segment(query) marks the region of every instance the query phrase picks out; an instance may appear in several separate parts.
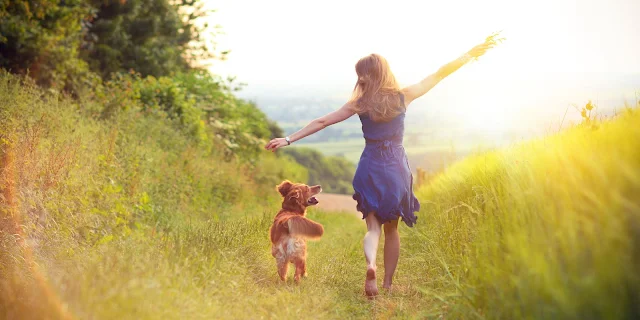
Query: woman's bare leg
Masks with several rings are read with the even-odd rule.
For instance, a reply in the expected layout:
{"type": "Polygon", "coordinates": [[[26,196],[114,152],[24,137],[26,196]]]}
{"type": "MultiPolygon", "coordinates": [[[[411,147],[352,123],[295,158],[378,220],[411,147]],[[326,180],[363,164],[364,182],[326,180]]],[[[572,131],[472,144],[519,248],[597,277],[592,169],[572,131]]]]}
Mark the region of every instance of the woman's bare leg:
{"type": "Polygon", "coordinates": [[[378,292],[376,280],[376,257],[381,231],[381,225],[373,212],[368,214],[366,218],[367,232],[365,235],[363,243],[365,256],[367,264],[367,270],[365,284],[365,292],[367,296],[376,296],[378,292]]]}
{"type": "Polygon", "coordinates": [[[400,247],[400,239],[397,227],[398,225],[398,220],[394,220],[396,221],[391,221],[384,224],[385,243],[384,246],[384,264],[385,274],[383,284],[383,288],[387,289],[391,288],[393,276],[398,263],[400,247]]]}

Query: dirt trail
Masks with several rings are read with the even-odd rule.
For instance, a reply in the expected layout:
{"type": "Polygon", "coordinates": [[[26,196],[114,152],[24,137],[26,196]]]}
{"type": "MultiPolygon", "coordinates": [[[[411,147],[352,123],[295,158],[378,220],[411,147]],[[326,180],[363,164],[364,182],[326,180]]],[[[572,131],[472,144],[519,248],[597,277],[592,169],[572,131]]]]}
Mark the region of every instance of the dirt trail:
{"type": "Polygon", "coordinates": [[[315,197],[319,200],[318,208],[328,211],[334,211],[347,212],[361,217],[361,215],[356,209],[356,201],[352,199],[352,197],[348,195],[325,193],[321,193],[315,197]]]}

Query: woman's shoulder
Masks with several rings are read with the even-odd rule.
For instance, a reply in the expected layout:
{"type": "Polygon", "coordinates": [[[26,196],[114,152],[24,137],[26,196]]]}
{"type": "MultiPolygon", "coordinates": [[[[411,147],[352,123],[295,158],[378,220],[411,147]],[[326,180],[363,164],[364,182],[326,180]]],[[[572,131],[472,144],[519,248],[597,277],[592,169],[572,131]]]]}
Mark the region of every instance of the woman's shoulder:
{"type": "Polygon", "coordinates": [[[406,112],[405,97],[405,96],[402,90],[401,89],[398,93],[400,101],[400,105],[405,109],[406,112]]]}

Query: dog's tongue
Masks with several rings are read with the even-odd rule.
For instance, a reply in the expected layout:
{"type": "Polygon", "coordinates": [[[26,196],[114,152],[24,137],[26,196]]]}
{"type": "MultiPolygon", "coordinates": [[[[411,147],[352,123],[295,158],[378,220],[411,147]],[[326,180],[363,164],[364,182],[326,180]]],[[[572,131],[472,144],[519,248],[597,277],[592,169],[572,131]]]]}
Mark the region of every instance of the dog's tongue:
{"type": "Polygon", "coordinates": [[[319,202],[315,197],[311,197],[308,201],[310,204],[314,204],[314,205],[319,203],[319,202]]]}

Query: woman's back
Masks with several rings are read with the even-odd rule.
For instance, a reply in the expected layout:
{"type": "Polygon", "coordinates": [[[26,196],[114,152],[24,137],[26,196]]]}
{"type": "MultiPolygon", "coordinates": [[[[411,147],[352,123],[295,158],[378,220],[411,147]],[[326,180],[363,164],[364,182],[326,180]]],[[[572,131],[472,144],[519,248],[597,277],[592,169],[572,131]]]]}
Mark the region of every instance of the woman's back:
{"type": "MultiPolygon", "coordinates": [[[[419,211],[420,205],[413,194],[412,185],[412,177],[404,148],[402,147],[405,113],[402,112],[388,121],[374,121],[366,114],[360,114],[360,118],[364,137],[366,141],[366,145],[359,161],[353,183],[355,193],[354,198],[358,203],[358,210],[362,212],[364,217],[371,213],[375,213],[379,221],[383,223],[401,218],[407,225],[412,226],[416,221],[415,211],[419,211]]],[[[400,93],[400,102],[404,108],[404,97],[400,93]]]]}
{"type": "MultiPolygon", "coordinates": [[[[359,115],[362,126],[363,136],[367,142],[386,141],[393,141],[399,144],[402,143],[404,132],[404,125],[405,113],[403,112],[389,121],[374,121],[366,114],[359,115]]],[[[403,97],[400,93],[400,100],[403,104],[403,97]]]]}

